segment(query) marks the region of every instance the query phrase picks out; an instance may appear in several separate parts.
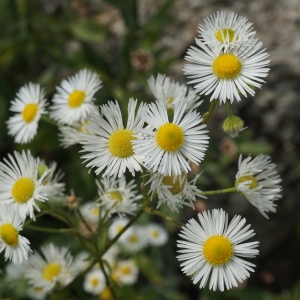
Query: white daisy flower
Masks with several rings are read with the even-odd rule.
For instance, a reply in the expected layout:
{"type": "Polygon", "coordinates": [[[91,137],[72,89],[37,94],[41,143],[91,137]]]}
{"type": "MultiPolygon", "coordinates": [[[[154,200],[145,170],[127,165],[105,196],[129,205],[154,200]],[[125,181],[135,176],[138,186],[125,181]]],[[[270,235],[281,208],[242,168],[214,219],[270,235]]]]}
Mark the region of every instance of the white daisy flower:
{"type": "Polygon", "coordinates": [[[255,33],[252,29],[252,24],[245,17],[239,16],[232,12],[227,13],[222,11],[207,17],[199,25],[199,37],[201,41],[211,47],[214,47],[218,49],[224,49],[225,52],[228,49],[232,49],[238,46],[243,45],[253,38],[255,33]]]}
{"type": "Polygon", "coordinates": [[[76,271],[73,266],[73,259],[67,248],[63,247],[60,248],[55,246],[54,244],[48,244],[41,247],[41,251],[44,257],[44,259],[39,253],[35,253],[28,259],[28,272],[24,275],[29,281],[29,283],[35,287],[42,288],[46,294],[49,292],[58,284],[62,287],[70,283],[74,278],[76,274],[76,271]]]}
{"type": "Polygon", "coordinates": [[[53,103],[50,109],[51,109],[50,116],[60,124],[66,124],[70,125],[74,122],[84,122],[88,115],[92,113],[94,106],[93,101],[95,100],[94,96],[97,91],[101,88],[102,82],[97,74],[86,69],[83,69],[77,73],[73,76],[69,77],[67,80],[63,80],[60,86],[56,88],[57,92],[53,98],[53,103]]]}
{"type": "Polygon", "coordinates": [[[24,261],[20,264],[18,264],[8,263],[5,267],[5,277],[13,282],[17,281],[16,280],[24,278],[25,275],[27,271],[26,266],[26,262],[28,261],[24,261]]]}
{"type": "Polygon", "coordinates": [[[192,46],[188,51],[185,59],[192,63],[186,64],[183,70],[185,75],[192,80],[187,83],[193,84],[197,93],[208,95],[211,94],[210,100],[219,99],[220,103],[225,103],[228,99],[232,103],[234,100],[241,101],[240,93],[247,97],[247,93],[253,96],[255,93],[254,87],[261,88],[261,83],[265,81],[261,79],[267,76],[269,69],[265,67],[269,65],[270,60],[265,60],[269,55],[262,50],[263,43],[254,39],[245,45],[241,45],[232,50],[225,52],[221,50],[217,50],[204,44],[200,39],[196,39],[196,43],[200,48],[192,46]]]}
{"type": "Polygon", "coordinates": [[[135,118],[135,113],[137,101],[131,98],[128,104],[128,119],[126,128],[124,129],[121,111],[117,102],[109,101],[107,105],[101,106],[101,113],[102,117],[93,114],[91,119],[89,120],[90,124],[86,129],[91,133],[87,134],[82,134],[84,141],[80,143],[83,145],[83,152],[91,152],[81,157],[85,159],[85,162],[90,161],[87,165],[87,167],[96,167],[95,172],[97,175],[105,169],[103,176],[121,177],[127,169],[131,172],[134,177],[136,171],[142,171],[138,156],[134,153],[132,145],[136,128],[141,127],[143,123],[140,118],[141,113],[146,105],[142,103],[139,107],[135,118]]]}
{"type": "Polygon", "coordinates": [[[140,134],[136,135],[137,140],[133,140],[134,145],[133,148],[137,154],[143,157],[142,161],[146,167],[154,172],[158,172],[167,175],[171,176],[171,174],[178,175],[183,172],[187,173],[190,169],[188,159],[198,165],[198,164],[204,157],[208,142],[209,137],[206,135],[207,131],[202,129],[207,125],[200,125],[202,120],[199,113],[195,111],[190,111],[183,117],[186,105],[182,102],[175,103],[173,122],[169,121],[167,110],[163,102],[158,102],[149,104],[148,109],[145,110],[142,116],[145,122],[150,125],[145,128],[136,129],[140,134]]]}
{"type": "Polygon", "coordinates": [[[128,224],[129,220],[128,218],[124,217],[120,218],[115,218],[113,221],[113,222],[109,228],[108,233],[108,237],[111,239],[113,239],[116,235],[120,233],[121,230],[128,224]]]}
{"type": "Polygon", "coordinates": [[[100,213],[102,218],[103,217],[104,217],[105,212],[104,210],[99,208],[95,203],[96,202],[87,202],[80,206],[80,211],[83,216],[86,220],[87,221],[94,223],[98,223],[99,221],[100,213]]]}
{"type": "Polygon", "coordinates": [[[129,259],[130,260],[119,261],[113,271],[113,277],[119,284],[124,285],[131,285],[135,283],[137,281],[138,277],[138,268],[134,262],[133,260],[129,259]]]}
{"type": "Polygon", "coordinates": [[[29,83],[29,84],[23,86],[18,92],[15,99],[12,101],[11,105],[10,110],[16,113],[14,116],[10,117],[8,121],[6,122],[8,126],[8,134],[14,137],[15,142],[22,144],[30,142],[34,137],[37,133],[38,123],[42,114],[47,114],[45,109],[47,105],[43,88],[38,84],[29,83]]]}
{"type": "Polygon", "coordinates": [[[99,197],[98,201],[100,202],[98,205],[105,208],[111,214],[118,213],[120,217],[126,214],[133,215],[138,207],[136,201],[143,198],[141,195],[136,195],[136,185],[133,180],[126,184],[126,180],[125,175],[117,179],[107,177],[103,177],[100,181],[96,181],[99,197]]]}
{"type": "Polygon", "coordinates": [[[222,209],[218,210],[214,209],[212,212],[206,211],[198,214],[200,224],[194,219],[190,219],[188,223],[184,226],[179,235],[183,240],[179,240],[177,245],[180,249],[177,251],[181,254],[176,258],[180,261],[184,261],[181,265],[184,274],[191,276],[194,284],[200,281],[200,288],[204,288],[210,277],[209,289],[224,291],[224,285],[229,289],[238,286],[238,282],[242,282],[250,275],[248,271],[255,271],[251,268],[256,266],[238,257],[255,257],[259,252],[256,248],[260,242],[255,242],[241,243],[255,235],[252,230],[249,230],[250,224],[243,228],[246,220],[240,218],[242,217],[236,214],[228,226],[228,216],[222,209]]]}
{"type": "Polygon", "coordinates": [[[90,264],[91,260],[89,259],[90,255],[87,251],[81,251],[81,252],[77,254],[73,261],[73,267],[76,273],[79,273],[85,270],[90,264]]]}
{"type": "Polygon", "coordinates": [[[30,243],[27,238],[23,237],[19,233],[23,228],[23,226],[25,219],[24,217],[20,216],[18,210],[13,209],[13,207],[9,205],[0,205],[0,253],[4,251],[5,260],[10,260],[14,264],[22,264],[23,260],[27,260],[32,251],[30,248],[30,243]]]}
{"type": "MultiPolygon", "coordinates": [[[[73,145],[78,144],[83,141],[83,137],[81,135],[82,133],[89,134],[89,132],[86,127],[89,123],[88,119],[92,116],[88,115],[86,119],[82,122],[75,121],[70,125],[59,126],[59,131],[60,131],[59,135],[60,145],[65,148],[67,148],[73,145]]],[[[93,105],[93,110],[92,108],[91,114],[96,114],[100,116],[97,105],[93,105]]]]}
{"type": "Polygon", "coordinates": [[[4,163],[0,162],[0,169],[2,170],[0,173],[0,202],[3,204],[7,204],[12,205],[13,209],[18,210],[21,216],[25,218],[27,214],[33,219],[35,219],[34,212],[34,208],[39,211],[40,210],[36,202],[37,201],[45,202],[43,201],[49,200],[44,192],[43,182],[49,173],[49,169],[45,171],[39,179],[38,174],[39,159],[32,158],[29,149],[27,153],[23,150],[21,154],[15,151],[14,153],[14,157],[9,154],[9,160],[4,159],[4,163]]]}
{"type": "Polygon", "coordinates": [[[106,285],[105,277],[102,271],[98,269],[94,269],[88,273],[85,277],[83,287],[86,292],[96,295],[98,295],[105,289],[106,285]]]}
{"type": "Polygon", "coordinates": [[[58,182],[63,178],[64,174],[61,169],[57,169],[57,163],[53,161],[48,164],[48,166],[46,165],[44,161],[40,161],[38,168],[38,174],[40,178],[42,176],[44,172],[49,170],[49,172],[45,179],[43,183],[43,192],[47,195],[48,199],[54,198],[58,196],[63,196],[63,195],[65,191],[65,183],[58,182]]]}
{"type": "Polygon", "coordinates": [[[27,289],[27,294],[30,299],[42,300],[46,299],[46,291],[41,287],[34,286],[30,286],[28,290],[27,289]]]}
{"type": "Polygon", "coordinates": [[[126,230],[119,240],[120,244],[124,247],[123,248],[131,252],[135,252],[139,251],[144,248],[147,244],[148,243],[147,236],[145,229],[146,228],[136,225],[132,226],[126,230]]]}
{"type": "Polygon", "coordinates": [[[189,88],[184,84],[180,85],[179,83],[170,81],[170,79],[163,74],[158,74],[156,79],[152,76],[148,79],[148,83],[151,91],[157,100],[162,101],[166,105],[167,109],[174,109],[175,105],[178,101],[182,101],[186,104],[185,111],[186,112],[191,109],[197,108],[203,101],[199,101],[200,98],[193,89],[189,88]]]}
{"type": "Polygon", "coordinates": [[[236,175],[236,180],[235,185],[238,192],[248,199],[251,204],[258,208],[258,209],[264,217],[269,218],[265,212],[276,212],[276,204],[273,202],[283,197],[278,193],[282,190],[279,184],[282,181],[276,170],[276,164],[271,163],[271,156],[260,154],[252,160],[250,156],[242,161],[242,155],[240,155],[239,160],[238,171],[236,175]]]}
{"type": "Polygon", "coordinates": [[[167,242],[168,238],[168,234],[166,230],[160,225],[155,223],[150,223],[146,228],[148,239],[149,244],[153,245],[154,246],[161,246],[163,245],[167,242]]]}
{"type": "Polygon", "coordinates": [[[178,208],[182,208],[183,204],[194,209],[194,205],[193,202],[196,201],[196,197],[207,198],[206,196],[202,195],[202,191],[198,189],[195,183],[200,175],[200,174],[195,177],[192,181],[188,182],[187,178],[187,174],[183,173],[179,175],[164,176],[164,175],[159,173],[155,173],[150,175],[150,179],[145,183],[150,185],[149,194],[154,194],[156,191],[159,201],[157,207],[158,208],[164,203],[166,203],[172,211],[179,212],[178,208]]]}

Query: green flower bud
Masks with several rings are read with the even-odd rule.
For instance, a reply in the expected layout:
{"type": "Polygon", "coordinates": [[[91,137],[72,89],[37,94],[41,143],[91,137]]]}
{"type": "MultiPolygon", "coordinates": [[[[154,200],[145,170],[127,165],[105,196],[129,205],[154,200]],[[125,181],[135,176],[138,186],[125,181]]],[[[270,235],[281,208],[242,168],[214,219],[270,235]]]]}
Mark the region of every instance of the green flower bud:
{"type": "Polygon", "coordinates": [[[234,138],[234,137],[238,136],[239,132],[240,132],[247,128],[245,127],[244,129],[244,123],[241,118],[231,115],[232,116],[228,116],[225,120],[222,127],[224,131],[234,138]]]}

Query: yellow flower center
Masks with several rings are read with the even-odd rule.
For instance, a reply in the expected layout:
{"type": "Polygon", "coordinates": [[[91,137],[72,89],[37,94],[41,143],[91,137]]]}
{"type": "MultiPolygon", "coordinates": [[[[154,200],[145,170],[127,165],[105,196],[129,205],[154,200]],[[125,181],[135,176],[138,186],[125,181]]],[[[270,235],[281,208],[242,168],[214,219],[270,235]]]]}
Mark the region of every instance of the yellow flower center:
{"type": "Polygon", "coordinates": [[[127,266],[121,268],[121,273],[125,275],[130,274],[131,269],[127,266]]]}
{"type": "Polygon", "coordinates": [[[183,144],[184,140],[184,134],[182,129],[177,125],[173,123],[169,123],[163,125],[158,129],[156,137],[156,140],[160,148],[164,150],[169,152],[173,152],[179,149],[180,149],[183,144]]]}
{"type": "Polygon", "coordinates": [[[159,232],[156,230],[152,230],[151,232],[151,236],[155,238],[157,238],[159,236],[159,232]]]}
{"type": "Polygon", "coordinates": [[[103,300],[110,300],[114,299],[111,297],[113,297],[111,292],[109,288],[107,287],[101,292],[100,297],[100,299],[103,300]]]}
{"type": "Polygon", "coordinates": [[[91,214],[96,217],[98,217],[100,213],[100,211],[99,207],[95,207],[91,209],[91,214]]]}
{"type": "Polygon", "coordinates": [[[18,243],[18,236],[19,238],[18,232],[15,227],[10,224],[6,223],[0,227],[0,235],[3,241],[4,242],[8,245],[12,247],[16,246],[18,243]]]}
{"type": "Polygon", "coordinates": [[[258,187],[258,183],[256,179],[253,175],[247,175],[249,176],[244,176],[239,178],[236,182],[236,186],[240,183],[247,181],[253,181],[249,184],[246,185],[251,189],[251,190],[257,187],[258,187]]]}
{"type": "Polygon", "coordinates": [[[97,278],[93,278],[91,281],[91,285],[94,287],[96,287],[98,285],[99,281],[97,278]]]}
{"type": "Polygon", "coordinates": [[[38,111],[38,105],[35,103],[30,103],[26,105],[22,112],[22,116],[24,121],[27,123],[29,123],[33,121],[38,111]]]}
{"type": "Polygon", "coordinates": [[[116,230],[118,234],[121,230],[124,230],[122,229],[126,226],[120,225],[118,226],[117,226],[116,230]]]}
{"type": "Polygon", "coordinates": [[[167,106],[171,105],[175,99],[174,97],[170,97],[167,102],[167,106]]]}
{"type": "Polygon", "coordinates": [[[38,293],[43,291],[43,287],[33,287],[34,291],[36,291],[38,293]]]}
{"type": "Polygon", "coordinates": [[[114,200],[120,202],[122,202],[122,196],[120,192],[114,191],[110,191],[112,192],[108,192],[109,197],[114,200]]]}
{"type": "Polygon", "coordinates": [[[84,101],[85,99],[85,92],[80,90],[75,90],[69,95],[68,102],[70,107],[73,108],[79,107],[84,101]]]}
{"type": "Polygon", "coordinates": [[[138,241],[138,237],[134,235],[132,235],[131,237],[130,235],[129,241],[132,243],[137,243],[138,241]]]}
{"type": "MultiPolygon", "coordinates": [[[[227,28],[223,28],[221,34],[221,32],[219,29],[216,33],[216,38],[221,42],[226,42],[228,39],[229,36],[229,42],[232,42],[233,38],[235,33],[234,30],[227,28]],[[223,32],[223,35],[225,39],[223,39],[222,35],[223,32]]],[[[236,40],[238,40],[238,37],[236,37],[236,40]]]]}
{"type": "Polygon", "coordinates": [[[14,184],[12,188],[12,195],[15,201],[19,203],[25,203],[30,199],[31,199],[34,193],[35,185],[34,181],[32,179],[25,177],[18,179],[14,184]]]}
{"type": "Polygon", "coordinates": [[[90,122],[88,121],[84,121],[86,122],[81,123],[78,129],[77,129],[79,133],[83,133],[90,134],[90,133],[85,127],[85,125],[90,125],[90,122]]]}
{"type": "Polygon", "coordinates": [[[164,184],[169,186],[173,186],[168,190],[173,194],[171,195],[175,195],[183,191],[186,181],[186,176],[183,174],[179,175],[181,176],[176,176],[176,178],[174,181],[174,177],[173,175],[169,176],[164,176],[162,182],[164,184]],[[184,180],[182,180],[182,177],[184,177],[184,180]],[[182,181],[182,185],[181,183],[182,181]]]}
{"type": "Polygon", "coordinates": [[[221,79],[232,79],[239,75],[242,68],[242,64],[239,58],[236,56],[230,53],[224,53],[226,54],[222,54],[215,59],[213,63],[213,70],[217,77],[221,79]]]}
{"type": "Polygon", "coordinates": [[[206,260],[211,264],[215,266],[223,265],[227,263],[231,258],[233,255],[233,247],[229,239],[223,236],[212,236],[205,241],[203,248],[203,253],[206,260]]]}
{"type": "Polygon", "coordinates": [[[48,281],[51,281],[60,274],[61,270],[61,268],[60,264],[56,263],[49,263],[43,270],[43,274],[42,274],[44,279],[48,281]]]}
{"type": "Polygon", "coordinates": [[[121,129],[117,131],[116,131],[112,134],[111,135],[108,141],[108,147],[112,155],[116,157],[123,158],[129,157],[133,155],[134,154],[132,146],[132,140],[135,139],[135,138],[132,131],[127,129],[121,129]]]}

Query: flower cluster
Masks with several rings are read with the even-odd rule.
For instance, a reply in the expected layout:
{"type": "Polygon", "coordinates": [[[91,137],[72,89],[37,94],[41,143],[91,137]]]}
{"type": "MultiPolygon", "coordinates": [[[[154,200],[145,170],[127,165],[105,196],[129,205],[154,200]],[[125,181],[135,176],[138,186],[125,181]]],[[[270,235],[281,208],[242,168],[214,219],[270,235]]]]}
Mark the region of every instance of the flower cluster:
{"type": "Polygon", "coordinates": [[[129,256],[142,250],[147,246],[162,246],[167,243],[168,235],[163,223],[134,224],[144,212],[154,214],[181,227],[177,243],[182,272],[191,277],[194,284],[204,288],[209,281],[209,289],[224,291],[235,287],[249,277],[255,265],[242,258],[252,258],[258,255],[258,241],[244,242],[256,235],[244,219],[236,214],[229,223],[225,210],[217,209],[197,214],[199,222],[192,218],[185,226],[158,210],[161,205],[166,204],[172,212],[177,212],[185,206],[195,209],[195,203],[199,198],[206,199],[207,195],[229,192],[237,192],[257,208],[268,219],[267,212],[276,212],[274,201],[281,199],[281,179],[270,156],[261,154],[254,158],[250,156],[243,160],[240,155],[234,187],[225,190],[202,192],[198,186],[200,173],[195,175],[191,166],[199,166],[206,154],[209,139],[207,123],[217,102],[225,104],[228,116],[223,125],[223,130],[233,137],[245,129],[243,121],[231,113],[230,105],[241,100],[241,96],[255,95],[255,90],[267,75],[269,62],[262,43],[256,38],[251,23],[233,13],[220,12],[203,20],[199,27],[199,36],[196,40],[197,47],[191,46],[187,53],[184,74],[191,79],[190,84],[195,84],[194,89],[170,80],[164,73],[148,79],[149,88],[155,99],[139,103],[137,99],[129,98],[125,116],[117,100],[96,106],[95,94],[103,86],[98,74],[85,69],[66,79],[57,87],[47,117],[45,93],[39,84],[30,83],[22,87],[11,104],[10,110],[16,114],[7,121],[9,134],[20,144],[29,143],[37,133],[38,123],[41,118],[58,126],[61,146],[66,148],[76,144],[81,145],[82,159],[86,167],[95,171],[97,194],[93,199],[78,199],[73,192],[69,197],[65,193],[65,184],[61,182],[64,173],[58,169],[56,162],[46,163],[38,158],[34,158],[29,151],[15,152],[0,162],[0,252],[4,252],[5,259],[20,266],[7,266],[7,276],[12,278],[23,277],[29,285],[28,297],[43,299],[53,291],[59,291],[75,280],[78,274],[84,275],[83,290],[88,293],[110,300],[114,286],[132,285],[138,280],[139,266],[129,256]],[[41,254],[31,249],[29,240],[19,234],[23,228],[38,229],[30,223],[46,213],[64,223],[69,227],[59,229],[49,228],[37,230],[74,235],[86,252],[81,252],[73,258],[68,248],[48,243],[41,247],[41,254]],[[201,117],[199,110],[202,94],[210,95],[211,109],[201,117]],[[150,205],[156,199],[156,209],[150,205]]]}

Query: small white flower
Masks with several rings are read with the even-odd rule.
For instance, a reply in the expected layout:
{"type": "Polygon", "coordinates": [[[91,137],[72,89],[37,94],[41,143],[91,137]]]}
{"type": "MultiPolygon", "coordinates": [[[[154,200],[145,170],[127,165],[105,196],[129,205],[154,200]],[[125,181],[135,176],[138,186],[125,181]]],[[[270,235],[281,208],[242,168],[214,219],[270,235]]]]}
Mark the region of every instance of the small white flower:
{"type": "Polygon", "coordinates": [[[117,260],[117,257],[120,252],[120,249],[118,245],[116,244],[115,244],[109,248],[102,257],[102,259],[106,261],[111,267],[114,265],[117,260]]]}
{"type": "Polygon", "coordinates": [[[80,206],[80,210],[84,218],[88,221],[94,223],[99,223],[100,213],[102,218],[104,215],[104,211],[99,208],[95,203],[96,202],[88,202],[80,206]]]}
{"type": "Polygon", "coordinates": [[[112,239],[127,225],[129,221],[129,219],[125,217],[121,217],[123,218],[115,218],[113,221],[113,222],[109,228],[108,233],[109,238],[112,239]]]}
{"type": "Polygon", "coordinates": [[[185,112],[189,111],[190,109],[194,109],[198,107],[203,101],[199,101],[200,98],[193,89],[189,88],[184,84],[180,85],[179,83],[170,81],[170,79],[163,74],[158,74],[156,79],[152,76],[148,79],[148,83],[151,91],[157,100],[162,101],[166,105],[167,109],[174,109],[176,102],[183,101],[186,105],[185,112]]]}
{"type": "Polygon", "coordinates": [[[90,262],[90,260],[88,259],[90,256],[90,254],[86,251],[82,251],[78,254],[77,254],[73,261],[73,267],[77,274],[83,271],[89,266],[90,262]]]}
{"type": "Polygon", "coordinates": [[[96,168],[95,172],[97,175],[105,169],[103,176],[121,177],[125,172],[128,169],[134,177],[136,171],[142,171],[139,161],[139,157],[135,153],[132,146],[135,130],[142,126],[143,122],[141,122],[140,115],[144,108],[145,104],[141,104],[135,117],[135,113],[137,101],[131,98],[128,104],[128,119],[126,127],[124,129],[122,116],[120,108],[117,102],[108,101],[108,104],[101,107],[101,114],[103,117],[93,114],[86,128],[89,132],[89,134],[82,134],[84,141],[82,142],[83,148],[82,152],[90,152],[81,157],[85,159],[84,163],[88,161],[87,167],[94,167],[96,168]]]}
{"type": "Polygon", "coordinates": [[[136,186],[133,180],[126,184],[126,180],[125,175],[117,179],[107,177],[103,177],[100,181],[96,181],[99,197],[98,201],[100,202],[98,205],[106,210],[111,214],[116,213],[121,217],[125,214],[133,215],[138,207],[136,201],[143,197],[140,195],[136,195],[137,191],[135,190],[136,186]]]}
{"type": "Polygon", "coordinates": [[[36,201],[44,202],[48,199],[44,191],[43,183],[49,172],[47,169],[38,180],[38,171],[39,159],[32,158],[29,149],[27,153],[23,150],[21,154],[14,152],[14,157],[9,154],[8,156],[9,160],[4,159],[4,163],[0,162],[0,169],[2,170],[0,173],[0,203],[12,205],[13,209],[18,210],[21,216],[25,218],[27,214],[33,219],[35,219],[34,212],[34,208],[39,211],[40,211],[36,201]]]}
{"type": "Polygon", "coordinates": [[[186,105],[180,101],[175,104],[173,121],[170,123],[165,104],[161,102],[151,103],[142,115],[142,119],[150,125],[148,127],[136,129],[139,134],[135,135],[137,139],[133,140],[134,145],[133,148],[137,154],[144,158],[141,159],[147,169],[170,176],[171,174],[178,175],[183,172],[187,173],[190,169],[188,160],[198,164],[204,157],[208,142],[209,137],[206,135],[207,131],[202,129],[207,125],[201,125],[202,120],[199,113],[195,111],[190,111],[183,117],[186,105]]]}
{"type": "Polygon", "coordinates": [[[23,260],[27,260],[32,251],[30,248],[30,243],[27,238],[23,237],[19,233],[22,229],[25,219],[24,217],[20,216],[18,210],[13,209],[12,205],[0,205],[0,253],[5,251],[5,260],[10,260],[14,264],[22,264],[23,260]]]}
{"type": "Polygon", "coordinates": [[[35,253],[29,258],[27,272],[25,276],[29,281],[29,283],[35,287],[44,289],[45,294],[49,292],[58,284],[62,287],[70,283],[76,275],[76,271],[73,266],[73,259],[68,249],[64,247],[60,248],[53,245],[53,244],[49,244],[42,247],[41,248],[44,258],[38,253],[35,253]]]}
{"type": "Polygon", "coordinates": [[[132,226],[126,230],[119,240],[120,244],[127,250],[131,252],[136,252],[142,249],[146,246],[148,241],[147,239],[147,235],[144,227],[138,226],[139,225],[134,225],[132,226]]]}
{"type": "Polygon", "coordinates": [[[43,88],[38,84],[29,83],[21,88],[14,99],[11,104],[10,110],[18,114],[11,116],[7,122],[9,135],[14,136],[15,142],[22,144],[30,142],[33,139],[37,132],[38,125],[41,115],[46,113],[45,109],[47,105],[43,88]]]}
{"type": "Polygon", "coordinates": [[[98,295],[104,290],[106,286],[105,277],[103,273],[103,272],[98,269],[94,269],[88,273],[85,277],[84,283],[83,286],[85,291],[94,295],[98,295]]]}
{"type": "Polygon", "coordinates": [[[245,44],[251,40],[256,33],[252,30],[252,24],[245,17],[239,16],[232,12],[227,13],[222,11],[207,17],[199,25],[199,38],[203,43],[215,48],[220,49],[228,50],[245,44]]]}
{"type": "Polygon", "coordinates": [[[165,176],[159,173],[155,173],[150,175],[150,179],[145,184],[151,184],[149,190],[149,194],[156,192],[159,200],[157,207],[158,208],[164,203],[166,203],[172,211],[178,212],[178,208],[180,208],[184,205],[188,206],[194,209],[194,205],[193,202],[196,201],[196,197],[206,198],[206,196],[203,196],[201,190],[199,190],[195,184],[200,174],[195,177],[192,181],[188,182],[187,178],[187,174],[183,173],[179,175],[175,176],[173,175],[169,176],[165,176]]]}
{"type": "Polygon", "coordinates": [[[240,155],[238,169],[235,185],[238,192],[248,199],[251,204],[258,208],[258,209],[264,217],[269,218],[265,212],[276,212],[276,204],[273,202],[283,197],[278,193],[282,190],[279,184],[282,181],[276,170],[276,164],[271,163],[271,156],[260,154],[252,160],[250,156],[242,161],[242,155],[240,155]]]}
{"type": "Polygon", "coordinates": [[[89,134],[89,132],[86,127],[89,123],[88,119],[91,118],[91,114],[94,114],[100,116],[97,106],[93,105],[93,108],[90,115],[89,114],[83,122],[74,121],[71,125],[69,125],[59,126],[60,133],[59,134],[59,138],[61,146],[65,148],[67,148],[73,145],[78,144],[83,141],[83,137],[81,135],[82,133],[89,134]]]}
{"type": "Polygon", "coordinates": [[[253,271],[254,265],[238,257],[255,257],[259,252],[256,248],[260,242],[253,242],[241,243],[254,236],[253,230],[249,230],[250,225],[244,227],[246,220],[240,218],[242,217],[236,214],[228,226],[228,216],[222,209],[218,210],[214,209],[212,212],[206,211],[198,214],[199,223],[194,219],[190,219],[188,223],[184,226],[179,235],[183,240],[177,240],[180,255],[176,258],[184,263],[181,264],[182,272],[189,276],[191,276],[194,284],[200,282],[200,289],[206,285],[210,277],[209,289],[224,291],[224,284],[228,290],[234,286],[237,287],[239,282],[243,282],[250,275],[248,271],[253,271]]]}
{"type": "Polygon", "coordinates": [[[27,294],[30,299],[41,300],[47,299],[46,298],[46,293],[44,289],[42,287],[30,286],[31,287],[27,290],[27,294]]]}
{"type": "Polygon", "coordinates": [[[116,281],[122,285],[130,285],[134,284],[137,280],[138,276],[138,269],[136,265],[133,260],[125,260],[123,261],[119,261],[113,272],[113,277],[116,281]]]}
{"type": "Polygon", "coordinates": [[[67,80],[63,80],[60,86],[56,88],[57,91],[53,98],[53,103],[50,109],[51,109],[50,116],[60,124],[66,124],[70,125],[74,122],[84,122],[88,115],[92,113],[94,106],[93,102],[95,99],[93,98],[95,94],[102,86],[102,82],[97,74],[86,69],[83,69],[77,73],[73,76],[69,77],[67,80]]]}
{"type": "Polygon", "coordinates": [[[160,225],[155,223],[150,223],[152,224],[147,225],[146,229],[148,237],[149,244],[153,245],[154,246],[161,246],[165,244],[167,242],[168,238],[168,234],[166,230],[160,225]]]}
{"type": "Polygon", "coordinates": [[[27,271],[26,266],[26,262],[28,261],[24,261],[20,264],[18,264],[8,263],[5,267],[5,272],[6,278],[7,278],[13,282],[18,279],[24,278],[25,275],[27,271]]]}
{"type": "Polygon", "coordinates": [[[217,50],[203,43],[200,39],[196,39],[196,43],[199,48],[193,46],[188,50],[185,59],[192,63],[184,65],[184,73],[187,77],[192,79],[187,83],[193,84],[197,93],[206,95],[211,94],[210,100],[219,99],[220,103],[225,103],[228,99],[232,103],[234,100],[241,101],[240,93],[247,98],[247,93],[253,96],[255,92],[254,88],[261,88],[261,83],[265,81],[261,79],[267,76],[269,69],[265,67],[269,65],[270,60],[265,60],[269,55],[262,50],[263,42],[258,42],[255,38],[245,45],[241,45],[232,50],[225,52],[221,50],[217,50]]]}
{"type": "Polygon", "coordinates": [[[63,178],[64,174],[61,169],[57,169],[57,163],[53,161],[48,164],[48,166],[43,162],[45,161],[40,161],[38,168],[39,173],[39,177],[41,177],[42,176],[44,172],[49,170],[49,172],[45,179],[43,183],[43,191],[47,196],[49,200],[56,197],[63,196],[65,189],[65,183],[58,182],[63,178]]]}

